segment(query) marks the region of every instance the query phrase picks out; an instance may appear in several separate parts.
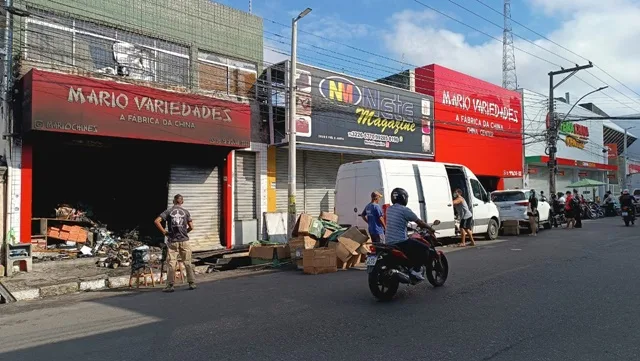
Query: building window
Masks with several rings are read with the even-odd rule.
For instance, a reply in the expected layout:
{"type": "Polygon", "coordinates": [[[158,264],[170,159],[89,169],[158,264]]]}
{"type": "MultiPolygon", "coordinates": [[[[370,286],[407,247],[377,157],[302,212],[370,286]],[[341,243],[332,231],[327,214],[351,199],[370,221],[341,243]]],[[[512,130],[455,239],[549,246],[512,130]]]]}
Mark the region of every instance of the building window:
{"type": "Polygon", "coordinates": [[[240,61],[228,58],[215,54],[202,51],[199,51],[198,56],[199,88],[203,90],[250,98],[254,98],[256,93],[257,66],[253,63],[240,61]]]}
{"type": "Polygon", "coordinates": [[[73,67],[92,72],[128,77],[132,79],[186,86],[189,85],[189,48],[184,46],[80,20],[61,17],[33,9],[40,16],[26,19],[25,58],[32,61],[61,66],[73,67]]]}

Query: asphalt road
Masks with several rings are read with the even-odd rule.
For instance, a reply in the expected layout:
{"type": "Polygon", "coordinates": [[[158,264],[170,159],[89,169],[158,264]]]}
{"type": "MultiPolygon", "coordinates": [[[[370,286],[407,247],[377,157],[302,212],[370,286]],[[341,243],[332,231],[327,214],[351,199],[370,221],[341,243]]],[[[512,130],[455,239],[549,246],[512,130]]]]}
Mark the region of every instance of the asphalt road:
{"type": "Polygon", "coordinates": [[[402,287],[395,301],[390,303],[377,303],[368,292],[365,272],[353,270],[311,277],[293,271],[201,284],[197,291],[180,290],[171,295],[155,291],[132,294],[81,295],[0,307],[0,360],[26,360],[283,360],[503,360],[507,361],[550,360],[640,360],[640,290],[638,286],[640,251],[640,226],[625,228],[619,218],[584,222],[584,229],[543,231],[537,238],[524,236],[504,242],[449,253],[450,278],[440,290],[428,286],[402,287]]]}

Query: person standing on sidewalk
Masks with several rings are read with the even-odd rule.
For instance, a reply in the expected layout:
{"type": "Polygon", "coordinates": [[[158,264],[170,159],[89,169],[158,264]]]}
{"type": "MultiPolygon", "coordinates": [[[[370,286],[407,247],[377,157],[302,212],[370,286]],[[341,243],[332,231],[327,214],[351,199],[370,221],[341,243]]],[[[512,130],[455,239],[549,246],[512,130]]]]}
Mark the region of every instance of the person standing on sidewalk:
{"type": "Polygon", "coordinates": [[[168,265],[167,272],[167,285],[163,292],[174,292],[174,284],[176,272],[176,264],[179,256],[185,267],[187,274],[187,278],[190,290],[196,289],[194,269],[192,263],[192,253],[191,248],[188,242],[189,238],[188,233],[193,230],[193,222],[189,211],[183,208],[183,196],[177,193],[174,198],[172,207],[166,210],[155,219],[155,225],[167,238],[167,244],[168,252],[166,260],[168,265]],[[166,231],[160,222],[166,221],[167,229],[166,231]]]}
{"type": "Polygon", "coordinates": [[[528,200],[529,204],[529,208],[527,212],[529,219],[529,223],[531,232],[530,235],[533,236],[537,236],[538,224],[538,201],[535,190],[532,189],[528,200]]]}
{"type": "Polygon", "coordinates": [[[468,235],[472,246],[476,246],[473,236],[473,216],[468,206],[466,201],[463,196],[463,193],[461,189],[456,189],[453,195],[453,202],[454,208],[460,219],[460,224],[461,242],[458,247],[466,247],[466,239],[468,235]]]}
{"type": "Polygon", "coordinates": [[[362,219],[368,224],[368,229],[371,239],[374,244],[377,243],[386,244],[385,233],[386,226],[382,209],[379,204],[379,200],[383,197],[379,192],[374,191],[371,195],[371,201],[364,209],[361,215],[362,219]]]}
{"type": "Polygon", "coordinates": [[[567,222],[566,228],[572,228],[575,224],[575,219],[573,203],[573,197],[571,191],[567,191],[566,193],[565,208],[565,215],[567,222]]]}
{"type": "Polygon", "coordinates": [[[572,200],[573,205],[575,208],[574,212],[575,222],[575,228],[582,228],[582,214],[583,212],[582,205],[584,201],[583,197],[580,196],[577,189],[574,189],[573,192],[574,194],[572,200]]]}

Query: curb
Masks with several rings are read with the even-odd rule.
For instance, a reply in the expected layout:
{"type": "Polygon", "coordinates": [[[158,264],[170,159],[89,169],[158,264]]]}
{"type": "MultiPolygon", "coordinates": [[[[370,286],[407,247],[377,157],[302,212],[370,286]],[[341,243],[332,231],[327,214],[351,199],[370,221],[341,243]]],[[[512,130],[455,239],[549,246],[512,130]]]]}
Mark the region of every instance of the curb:
{"type": "MultiPolygon", "coordinates": [[[[85,280],[81,280],[74,282],[70,282],[54,285],[50,285],[37,288],[24,289],[11,292],[16,301],[28,301],[82,292],[89,292],[110,289],[128,288],[130,276],[123,276],[85,280]]],[[[208,282],[222,280],[227,280],[250,276],[279,272],[280,270],[275,269],[270,269],[238,274],[232,274],[227,277],[207,280],[206,278],[201,282],[208,282]]],[[[159,285],[160,273],[154,273],[154,279],[159,285]]],[[[133,284],[135,288],[135,278],[133,284]]],[[[141,277],[141,283],[143,282],[141,277]]]]}

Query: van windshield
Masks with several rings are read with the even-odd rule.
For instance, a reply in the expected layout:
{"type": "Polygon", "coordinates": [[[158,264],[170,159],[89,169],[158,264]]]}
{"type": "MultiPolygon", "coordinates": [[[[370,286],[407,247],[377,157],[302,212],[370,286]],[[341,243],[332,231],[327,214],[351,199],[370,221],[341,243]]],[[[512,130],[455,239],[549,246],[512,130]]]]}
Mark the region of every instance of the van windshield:
{"type": "Polygon", "coordinates": [[[507,202],[522,201],[526,200],[525,195],[523,192],[513,191],[515,192],[496,192],[492,193],[492,198],[493,202],[507,202]]]}
{"type": "Polygon", "coordinates": [[[640,196],[640,189],[635,189],[633,193],[634,196],[640,196]]]}

